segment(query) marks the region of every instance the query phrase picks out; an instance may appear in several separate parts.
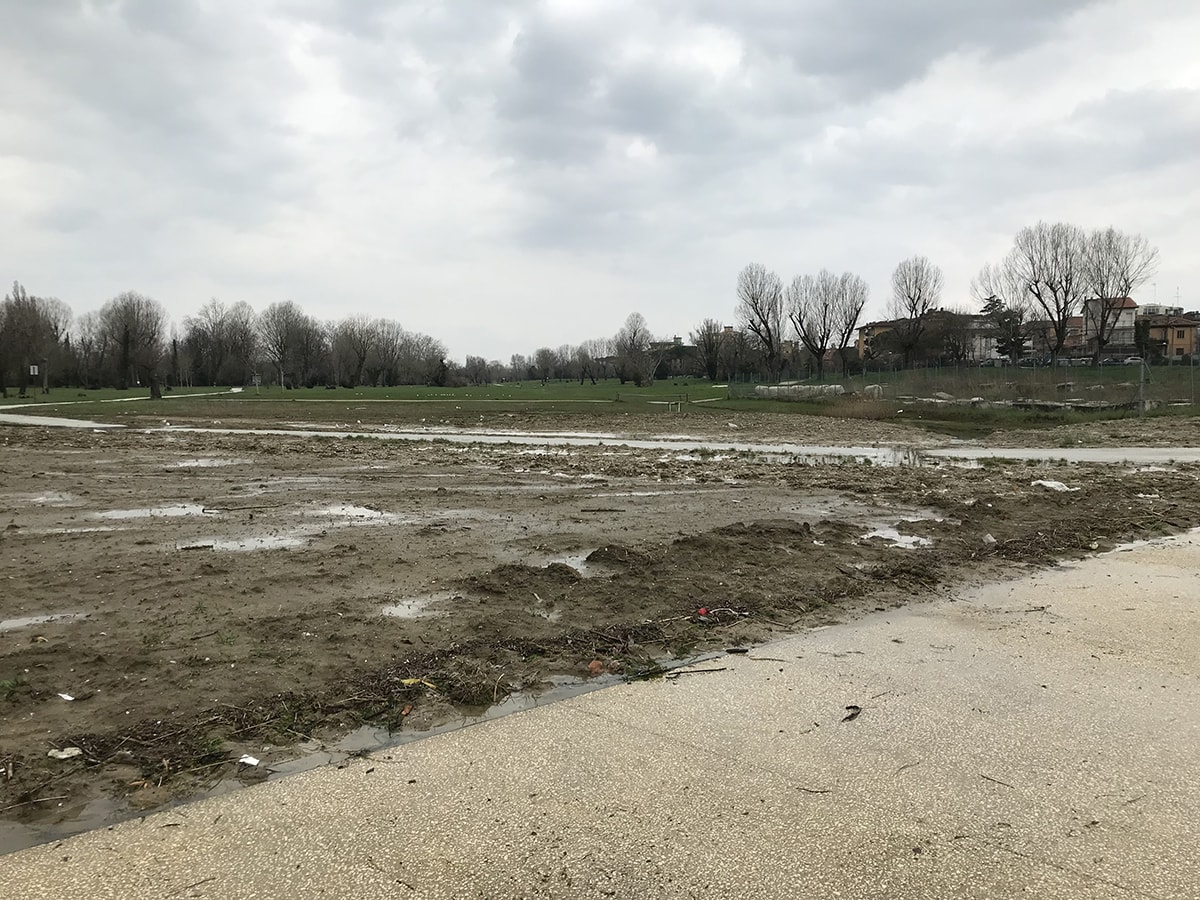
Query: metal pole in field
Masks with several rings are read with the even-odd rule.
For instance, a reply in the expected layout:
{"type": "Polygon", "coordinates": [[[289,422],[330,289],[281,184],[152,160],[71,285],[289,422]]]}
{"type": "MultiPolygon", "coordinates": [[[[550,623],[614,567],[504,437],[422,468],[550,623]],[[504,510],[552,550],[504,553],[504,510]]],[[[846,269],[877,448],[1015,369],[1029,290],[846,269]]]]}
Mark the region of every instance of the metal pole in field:
{"type": "Polygon", "coordinates": [[[1145,360],[1141,360],[1139,367],[1139,378],[1138,403],[1139,417],[1143,417],[1145,412],[1145,395],[1146,365],[1145,360]]]}
{"type": "Polygon", "coordinates": [[[1195,374],[1197,351],[1200,347],[1200,333],[1200,329],[1192,328],[1192,334],[1193,346],[1189,355],[1190,361],[1191,403],[1195,407],[1195,374]]]}

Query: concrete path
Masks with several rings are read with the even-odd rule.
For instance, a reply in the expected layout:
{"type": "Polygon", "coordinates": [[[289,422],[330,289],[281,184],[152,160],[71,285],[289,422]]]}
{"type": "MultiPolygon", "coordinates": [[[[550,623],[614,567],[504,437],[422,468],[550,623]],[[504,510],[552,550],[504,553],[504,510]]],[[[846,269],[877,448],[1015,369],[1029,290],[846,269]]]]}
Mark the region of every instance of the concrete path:
{"type": "Polygon", "coordinates": [[[1025,579],[813,632],[695,667],[723,670],[617,687],[299,776],[0,858],[0,896],[8,898],[488,897],[1196,898],[1200,893],[1200,540],[1195,534],[1115,553],[1025,579]]]}

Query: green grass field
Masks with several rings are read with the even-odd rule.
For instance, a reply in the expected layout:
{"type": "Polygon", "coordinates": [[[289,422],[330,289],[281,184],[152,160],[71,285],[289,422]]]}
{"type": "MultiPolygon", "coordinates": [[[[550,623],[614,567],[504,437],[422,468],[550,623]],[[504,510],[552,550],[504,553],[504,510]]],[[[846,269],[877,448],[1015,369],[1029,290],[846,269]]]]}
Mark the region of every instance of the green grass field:
{"type": "MultiPolygon", "coordinates": [[[[393,387],[327,388],[281,389],[277,387],[246,387],[235,393],[227,387],[179,388],[165,392],[163,403],[182,397],[221,396],[223,400],[233,402],[265,401],[344,402],[348,400],[441,403],[475,402],[480,403],[573,403],[664,402],[685,397],[692,401],[723,398],[728,394],[724,386],[715,387],[706,381],[695,379],[660,380],[650,387],[639,388],[630,383],[623,385],[615,378],[595,384],[553,381],[544,385],[537,381],[451,388],[408,385],[393,387]]],[[[45,395],[37,392],[21,400],[13,394],[0,405],[27,404],[33,406],[129,400],[147,396],[144,388],[126,390],[106,389],[85,391],[71,388],[58,388],[45,395]]]]}
{"type": "MultiPolygon", "coordinates": [[[[553,425],[555,418],[590,418],[603,430],[607,420],[633,412],[668,411],[668,403],[679,402],[689,415],[712,416],[735,410],[781,415],[801,414],[909,422],[932,431],[968,437],[1017,428],[1034,428],[1138,415],[1133,406],[1139,391],[1137,367],[1073,367],[1056,369],[972,368],[871,373],[841,381],[848,391],[859,392],[868,384],[879,384],[886,391],[884,400],[870,401],[857,397],[801,402],[755,399],[753,384],[712,384],[696,378],[665,379],[643,389],[612,379],[595,384],[572,382],[525,382],[454,388],[411,386],[380,388],[282,390],[278,387],[246,388],[234,393],[228,388],[185,388],[168,391],[160,402],[147,400],[145,389],[83,391],[65,388],[0,402],[24,411],[116,422],[162,418],[288,422],[362,423],[440,421],[468,424],[474,418],[509,413],[553,425]],[[1092,412],[989,408],[966,405],[913,403],[905,398],[928,398],[938,393],[960,398],[1098,401],[1127,408],[1092,412]]],[[[1144,397],[1157,405],[1149,415],[1192,415],[1195,392],[1195,370],[1182,366],[1149,368],[1144,397]]]]}

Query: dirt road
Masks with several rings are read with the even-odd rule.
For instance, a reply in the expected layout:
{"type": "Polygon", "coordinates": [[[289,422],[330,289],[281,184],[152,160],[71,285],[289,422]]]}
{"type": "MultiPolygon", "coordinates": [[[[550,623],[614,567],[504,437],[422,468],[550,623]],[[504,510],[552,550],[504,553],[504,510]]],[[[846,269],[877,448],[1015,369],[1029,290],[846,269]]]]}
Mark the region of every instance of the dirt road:
{"type": "MultiPolygon", "coordinates": [[[[365,723],[406,734],[452,723],[508,699],[510,705],[623,677],[649,677],[679,659],[849,617],[967,580],[996,579],[1026,567],[1200,524],[1200,468],[1184,465],[1148,468],[992,463],[976,466],[789,465],[763,456],[607,446],[568,448],[294,437],[1,428],[0,438],[0,749],[0,849],[9,849],[183,797],[260,779],[306,753],[313,758],[365,723]]],[[[742,417],[738,436],[828,442],[829,424],[742,417]]],[[[838,424],[838,442],[918,444],[921,433],[867,422],[838,424]]],[[[653,433],[650,421],[629,423],[631,433],[653,433]]]]}

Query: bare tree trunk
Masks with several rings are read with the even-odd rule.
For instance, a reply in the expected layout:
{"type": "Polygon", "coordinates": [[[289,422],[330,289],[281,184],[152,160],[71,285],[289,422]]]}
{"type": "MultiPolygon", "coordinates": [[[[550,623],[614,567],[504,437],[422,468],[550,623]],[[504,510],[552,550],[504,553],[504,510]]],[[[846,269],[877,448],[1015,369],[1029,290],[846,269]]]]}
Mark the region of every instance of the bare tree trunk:
{"type": "Polygon", "coordinates": [[[120,348],[118,367],[118,388],[122,390],[128,389],[129,385],[128,381],[131,356],[131,343],[129,326],[127,324],[123,327],[120,348]]]}

